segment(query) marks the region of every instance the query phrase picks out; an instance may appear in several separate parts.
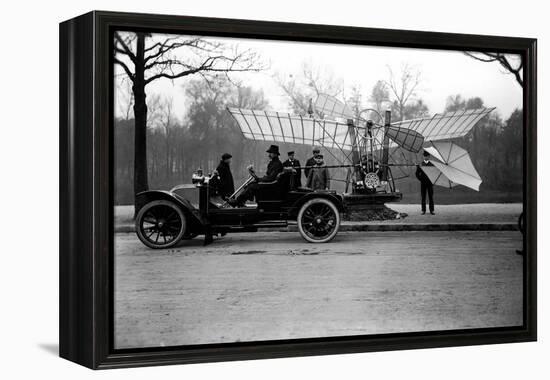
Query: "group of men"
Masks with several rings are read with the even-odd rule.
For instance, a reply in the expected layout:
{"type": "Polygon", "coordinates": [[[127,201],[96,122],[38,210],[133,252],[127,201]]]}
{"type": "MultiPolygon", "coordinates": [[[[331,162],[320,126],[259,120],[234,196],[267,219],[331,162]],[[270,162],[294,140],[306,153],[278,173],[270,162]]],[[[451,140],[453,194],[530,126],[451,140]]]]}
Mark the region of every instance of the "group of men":
{"type": "MultiPolygon", "coordinates": [[[[306,181],[305,187],[315,190],[328,190],[330,186],[330,178],[328,169],[324,164],[324,158],[318,147],[313,147],[312,156],[306,162],[304,169],[304,173],[306,181]]],[[[294,184],[298,187],[302,187],[301,176],[301,165],[299,160],[295,158],[295,151],[288,151],[288,159],[283,163],[283,167],[291,167],[296,169],[296,175],[294,176],[296,183],[294,184]]]]}
{"type": "MultiPolygon", "coordinates": [[[[294,169],[293,183],[291,187],[302,187],[301,175],[303,167],[306,180],[306,187],[315,190],[328,190],[330,185],[330,178],[328,169],[324,164],[324,160],[319,148],[315,147],[312,156],[306,162],[306,166],[302,167],[300,161],[296,159],[294,151],[288,151],[288,160],[281,162],[279,158],[280,154],[278,145],[271,145],[267,151],[269,159],[265,175],[261,177],[256,177],[255,181],[250,184],[234,199],[229,198],[235,191],[234,182],[230,167],[232,156],[228,153],[224,153],[219,164],[214,173],[216,187],[218,195],[234,207],[243,206],[246,201],[254,199],[255,194],[261,189],[263,185],[274,184],[286,167],[294,169]]],[[[421,213],[426,214],[426,203],[428,203],[430,214],[434,215],[433,185],[429,178],[419,166],[433,166],[429,159],[429,153],[425,151],[423,155],[423,162],[417,166],[416,175],[421,185],[421,213]]],[[[379,173],[379,166],[371,157],[372,163],[365,159],[365,165],[370,164],[379,173]]],[[[249,172],[254,173],[252,165],[248,166],[249,172]]]]}
{"type": "Polygon", "coordinates": [[[269,159],[265,175],[262,177],[256,177],[252,164],[247,169],[255,176],[255,181],[246,186],[240,194],[235,198],[229,198],[235,191],[234,182],[230,167],[232,156],[228,153],[224,153],[219,164],[214,173],[215,180],[214,183],[216,187],[218,195],[229,203],[232,207],[240,207],[244,205],[246,201],[254,199],[254,197],[265,185],[276,184],[279,176],[286,168],[292,168],[294,173],[291,179],[291,188],[302,187],[302,168],[303,168],[306,180],[306,187],[316,190],[327,190],[330,185],[330,179],[328,169],[324,164],[324,159],[319,148],[314,147],[312,157],[307,160],[305,167],[301,166],[300,160],[296,159],[294,150],[287,152],[288,158],[285,162],[281,162],[279,148],[277,145],[271,145],[267,151],[269,159]]]}

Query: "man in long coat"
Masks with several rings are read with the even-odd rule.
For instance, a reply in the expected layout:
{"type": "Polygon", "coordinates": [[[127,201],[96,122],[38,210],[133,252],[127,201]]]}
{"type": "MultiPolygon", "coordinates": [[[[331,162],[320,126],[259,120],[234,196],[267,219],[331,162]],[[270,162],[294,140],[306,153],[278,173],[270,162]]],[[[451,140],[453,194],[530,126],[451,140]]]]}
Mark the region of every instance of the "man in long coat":
{"type": "MultiPolygon", "coordinates": [[[[433,185],[429,178],[421,168],[421,167],[417,165],[416,172],[416,178],[420,181],[421,185],[421,209],[423,216],[426,212],[426,195],[428,196],[429,202],[429,210],[431,215],[435,215],[434,209],[433,190],[433,185]]],[[[426,151],[423,152],[424,159],[420,166],[434,166],[429,160],[429,153],[426,151]]]]}
{"type": "Polygon", "coordinates": [[[300,169],[301,164],[300,164],[299,160],[295,159],[295,152],[293,151],[289,151],[288,154],[288,158],[287,160],[283,162],[283,167],[293,167],[296,172],[294,176],[293,175],[294,180],[293,187],[300,187],[302,186],[301,181],[301,167],[300,169]]]}
{"type": "Polygon", "coordinates": [[[328,168],[324,166],[323,155],[319,154],[315,157],[315,165],[310,171],[307,180],[306,186],[314,190],[328,190],[330,186],[330,178],[328,168]]]}
{"type": "Polygon", "coordinates": [[[304,170],[306,181],[309,176],[309,173],[312,167],[316,165],[315,158],[316,156],[320,154],[320,150],[318,147],[314,147],[312,152],[313,154],[306,162],[306,167],[304,170]]]}
{"type": "Polygon", "coordinates": [[[218,193],[222,199],[225,199],[235,192],[234,184],[234,180],[231,172],[230,165],[232,157],[229,153],[224,153],[221,158],[220,162],[216,169],[217,177],[216,185],[218,193]]]}

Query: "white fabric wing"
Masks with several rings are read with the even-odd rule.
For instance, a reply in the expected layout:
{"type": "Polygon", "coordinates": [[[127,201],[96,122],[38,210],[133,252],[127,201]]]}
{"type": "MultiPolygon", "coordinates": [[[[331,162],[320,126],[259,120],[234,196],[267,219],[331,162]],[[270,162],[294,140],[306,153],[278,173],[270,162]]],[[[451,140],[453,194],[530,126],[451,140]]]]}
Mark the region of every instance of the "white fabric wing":
{"type": "Polygon", "coordinates": [[[432,161],[433,165],[450,181],[455,184],[459,184],[465,186],[474,190],[479,191],[479,187],[482,182],[482,180],[471,175],[452,166],[448,165],[436,161],[432,161]]]}
{"type": "Polygon", "coordinates": [[[352,146],[353,128],[350,128],[347,124],[331,120],[318,119],[305,116],[293,115],[288,113],[234,108],[228,108],[228,110],[235,119],[245,137],[249,139],[255,140],[275,142],[283,142],[310,145],[321,145],[326,148],[335,148],[343,150],[351,150],[352,146]]]}
{"type": "Polygon", "coordinates": [[[348,106],[334,97],[329,95],[323,94],[319,94],[315,102],[315,109],[326,117],[348,119],[354,119],[354,114],[348,106]]]}
{"type": "Polygon", "coordinates": [[[436,148],[432,146],[428,147],[425,147],[424,150],[426,151],[432,156],[441,161],[445,161],[444,159],[436,148]]]}
{"type": "Polygon", "coordinates": [[[450,112],[442,114],[436,114],[430,118],[413,119],[392,123],[392,125],[407,128],[415,131],[421,134],[426,141],[431,141],[451,139],[465,136],[480,120],[496,108],[481,108],[479,109],[461,110],[454,112],[450,112]]]}
{"type": "Polygon", "coordinates": [[[421,170],[428,176],[433,185],[441,186],[442,187],[451,188],[457,185],[451,181],[446,177],[443,174],[440,169],[435,166],[421,166],[421,170]]]}
{"type": "Polygon", "coordinates": [[[431,162],[440,172],[452,182],[456,184],[460,184],[473,189],[479,192],[479,187],[482,182],[481,178],[475,168],[467,151],[452,142],[432,141],[431,146],[424,149],[440,162],[433,160],[431,162]]]}

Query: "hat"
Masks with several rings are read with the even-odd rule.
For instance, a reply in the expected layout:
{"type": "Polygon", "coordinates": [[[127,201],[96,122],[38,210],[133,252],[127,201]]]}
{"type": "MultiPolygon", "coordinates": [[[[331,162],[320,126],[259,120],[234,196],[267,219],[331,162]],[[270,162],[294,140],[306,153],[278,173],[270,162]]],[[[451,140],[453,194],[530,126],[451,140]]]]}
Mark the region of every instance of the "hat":
{"type": "Polygon", "coordinates": [[[320,152],[320,148],[318,147],[314,147],[312,152],[315,153],[317,152],[318,154],[320,152]]]}
{"type": "Polygon", "coordinates": [[[221,156],[222,160],[226,160],[227,159],[232,158],[232,155],[228,153],[225,153],[221,156]]]}
{"type": "Polygon", "coordinates": [[[280,155],[279,151],[279,147],[276,145],[271,145],[267,151],[265,152],[269,153],[273,153],[279,155],[280,155]]]}
{"type": "Polygon", "coordinates": [[[430,156],[429,151],[428,153],[425,149],[423,152],[423,156],[426,157],[430,156]]]}
{"type": "Polygon", "coordinates": [[[294,151],[290,151],[286,154],[288,154],[288,156],[293,155],[296,153],[294,151]]]}

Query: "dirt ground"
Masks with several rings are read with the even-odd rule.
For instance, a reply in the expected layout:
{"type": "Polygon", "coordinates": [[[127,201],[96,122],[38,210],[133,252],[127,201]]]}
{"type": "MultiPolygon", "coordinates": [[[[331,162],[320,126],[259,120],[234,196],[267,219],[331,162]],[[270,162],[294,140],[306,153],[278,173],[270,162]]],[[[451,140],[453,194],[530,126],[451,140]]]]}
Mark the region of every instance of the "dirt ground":
{"type": "Polygon", "coordinates": [[[518,231],[508,232],[356,232],[340,233],[331,243],[315,245],[304,242],[298,233],[279,232],[236,234],[217,239],[212,245],[203,248],[201,239],[195,239],[178,248],[166,250],[151,250],[142,245],[132,233],[115,234],[115,347],[121,348],[300,338],[520,325],[522,321],[522,257],[514,252],[521,247],[522,237],[518,231]]]}

